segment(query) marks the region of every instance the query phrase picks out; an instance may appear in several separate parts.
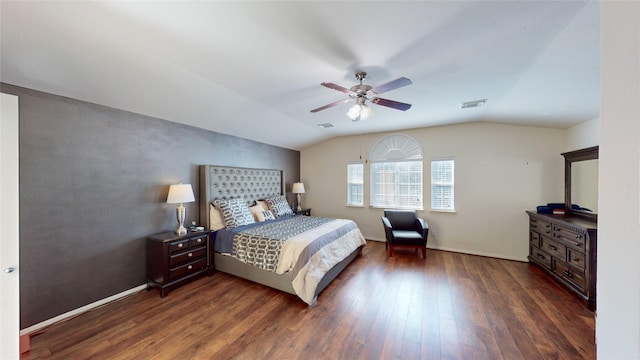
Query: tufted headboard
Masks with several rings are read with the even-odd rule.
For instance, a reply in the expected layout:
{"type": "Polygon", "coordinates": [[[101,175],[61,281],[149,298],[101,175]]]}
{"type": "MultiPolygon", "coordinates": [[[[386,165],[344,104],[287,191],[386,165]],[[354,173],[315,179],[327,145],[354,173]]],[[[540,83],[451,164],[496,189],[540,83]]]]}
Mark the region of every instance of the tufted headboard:
{"type": "Polygon", "coordinates": [[[200,199],[200,224],[210,229],[209,218],[209,204],[218,199],[228,199],[232,198],[243,197],[250,207],[257,200],[263,199],[272,195],[284,195],[284,174],[283,170],[246,168],[212,165],[200,165],[200,178],[199,185],[200,189],[199,193],[200,199]]]}

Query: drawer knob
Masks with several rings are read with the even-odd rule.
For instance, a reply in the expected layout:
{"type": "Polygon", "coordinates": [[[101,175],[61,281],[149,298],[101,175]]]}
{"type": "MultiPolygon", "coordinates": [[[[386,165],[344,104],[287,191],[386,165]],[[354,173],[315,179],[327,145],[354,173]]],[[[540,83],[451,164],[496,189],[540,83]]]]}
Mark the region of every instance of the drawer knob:
{"type": "Polygon", "coordinates": [[[192,257],[194,255],[192,253],[188,253],[188,257],[192,257]]]}
{"type": "Polygon", "coordinates": [[[556,250],[558,249],[556,247],[552,245],[548,245],[549,248],[555,251],[556,250]]]}
{"type": "Polygon", "coordinates": [[[183,247],[183,243],[181,243],[177,245],[179,246],[177,247],[182,248],[183,247]]]}
{"type": "Polygon", "coordinates": [[[573,261],[578,263],[582,260],[580,258],[574,258],[573,261]]]}
{"type": "Polygon", "coordinates": [[[573,278],[573,274],[568,271],[563,271],[563,272],[566,276],[571,278],[572,276],[573,278]]]}
{"type": "Polygon", "coordinates": [[[580,239],[582,236],[579,234],[575,235],[576,240],[577,239],[580,239]]]}
{"type": "Polygon", "coordinates": [[[583,244],[581,243],[575,243],[575,246],[578,247],[582,247],[583,244]]]}
{"type": "Polygon", "coordinates": [[[193,268],[192,265],[188,265],[188,269],[191,270],[193,268]]]}
{"type": "Polygon", "coordinates": [[[198,240],[197,238],[197,243],[201,243],[202,241],[203,240],[199,238],[198,240]]]}
{"type": "Polygon", "coordinates": [[[540,254],[537,254],[537,257],[541,259],[544,259],[545,258],[544,255],[540,254]]]}

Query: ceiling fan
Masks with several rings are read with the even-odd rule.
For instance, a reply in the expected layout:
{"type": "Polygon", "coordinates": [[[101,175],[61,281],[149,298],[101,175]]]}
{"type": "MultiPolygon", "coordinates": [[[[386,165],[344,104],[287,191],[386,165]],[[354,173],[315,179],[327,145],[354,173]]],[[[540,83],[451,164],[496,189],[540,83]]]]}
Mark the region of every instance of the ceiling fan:
{"type": "Polygon", "coordinates": [[[397,79],[381,85],[374,88],[368,85],[361,84],[367,75],[365,71],[360,71],[355,74],[356,79],[361,83],[353,86],[350,89],[331,83],[322,82],[321,85],[331,89],[346,93],[349,97],[312,110],[310,111],[313,113],[344,103],[350,102],[355,100],[356,104],[351,108],[347,114],[353,121],[365,120],[373,113],[372,109],[365,104],[367,100],[375,104],[399,110],[406,111],[411,107],[411,104],[404,103],[377,97],[378,94],[389,91],[412,84],[410,79],[403,77],[397,79]]]}

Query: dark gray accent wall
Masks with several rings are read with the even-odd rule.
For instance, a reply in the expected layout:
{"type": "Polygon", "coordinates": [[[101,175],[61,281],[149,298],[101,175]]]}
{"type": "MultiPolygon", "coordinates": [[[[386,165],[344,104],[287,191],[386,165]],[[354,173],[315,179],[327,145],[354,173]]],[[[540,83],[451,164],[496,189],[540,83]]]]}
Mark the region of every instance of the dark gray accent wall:
{"type": "MultiPolygon", "coordinates": [[[[75,309],[144,284],[146,269],[145,239],[148,235],[176,228],[175,204],[165,204],[170,183],[191,183],[198,200],[198,165],[206,164],[275,169],[284,169],[287,192],[300,175],[300,152],[94,104],[1,83],[1,92],[19,95],[20,126],[20,245],[21,328],[25,328],[75,309]]],[[[187,223],[199,219],[197,200],[186,205],[187,223]]],[[[211,115],[210,121],[231,121],[211,115]]]]}

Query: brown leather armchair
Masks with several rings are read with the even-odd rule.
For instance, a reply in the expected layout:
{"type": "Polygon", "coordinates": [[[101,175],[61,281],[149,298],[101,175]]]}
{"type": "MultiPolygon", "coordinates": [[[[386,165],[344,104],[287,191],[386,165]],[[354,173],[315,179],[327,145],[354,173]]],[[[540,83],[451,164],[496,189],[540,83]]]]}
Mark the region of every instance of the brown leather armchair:
{"type": "Polygon", "coordinates": [[[382,219],[385,231],[386,241],[386,247],[391,258],[394,247],[404,247],[420,249],[424,258],[426,259],[426,247],[429,228],[425,220],[417,217],[415,210],[384,210],[384,215],[382,219]]]}

